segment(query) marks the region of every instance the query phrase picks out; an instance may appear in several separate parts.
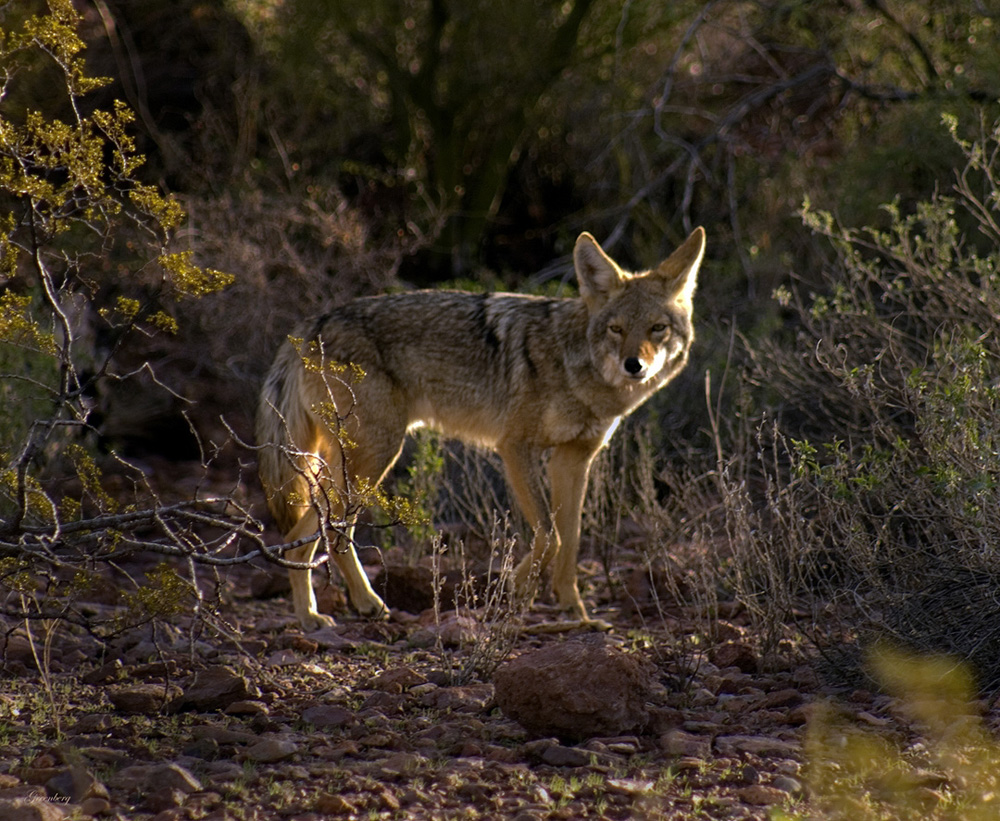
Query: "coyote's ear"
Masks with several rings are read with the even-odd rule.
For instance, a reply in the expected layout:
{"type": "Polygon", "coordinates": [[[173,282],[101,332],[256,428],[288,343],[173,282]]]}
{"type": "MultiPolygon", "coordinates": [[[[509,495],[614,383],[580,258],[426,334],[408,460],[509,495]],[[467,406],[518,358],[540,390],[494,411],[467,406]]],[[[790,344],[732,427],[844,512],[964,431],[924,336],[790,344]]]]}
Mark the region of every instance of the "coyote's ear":
{"type": "Polygon", "coordinates": [[[574,250],[574,264],[581,295],[588,306],[592,308],[606,300],[611,293],[620,286],[624,279],[621,269],[603,250],[591,234],[584,232],[577,239],[574,250]]]}
{"type": "Polygon", "coordinates": [[[704,255],[706,244],[706,233],[702,227],[697,227],[679,248],[674,251],[671,256],[660,264],[655,271],[655,275],[676,286],[678,291],[675,300],[690,306],[696,284],[697,274],[704,255]]]}

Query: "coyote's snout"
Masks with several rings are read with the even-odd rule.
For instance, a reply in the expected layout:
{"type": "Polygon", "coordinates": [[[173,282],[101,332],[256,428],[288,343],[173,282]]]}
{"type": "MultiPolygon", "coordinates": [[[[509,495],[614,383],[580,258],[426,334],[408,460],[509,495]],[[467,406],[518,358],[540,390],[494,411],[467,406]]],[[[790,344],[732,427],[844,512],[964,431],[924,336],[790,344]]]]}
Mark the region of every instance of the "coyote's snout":
{"type": "MultiPolygon", "coordinates": [[[[447,435],[494,449],[502,458],[511,490],[533,532],[532,548],[515,571],[517,593],[530,599],[539,575],[552,566],[552,586],[560,605],[582,619],[588,618],[575,578],[581,513],[591,462],[622,419],[674,377],[686,363],[692,340],[692,297],[705,246],[705,232],[698,227],[668,259],[646,273],[624,272],[587,232],[578,237],[573,256],[581,297],[559,299],[510,294],[474,294],[450,291],[423,291],[357,299],[299,327],[281,348],[263,387],[257,421],[261,477],[272,513],[288,542],[303,542],[285,555],[291,562],[311,562],[323,523],[343,520],[359,488],[375,488],[397,458],[407,430],[426,424],[447,435]],[[541,461],[547,450],[550,494],[545,493],[541,461]]],[[[384,603],[372,589],[353,551],[350,522],[331,537],[329,549],[347,584],[352,605],[363,615],[383,613],[384,603]]],[[[295,613],[308,630],[333,621],[318,612],[308,569],[289,570],[295,613]]]]}

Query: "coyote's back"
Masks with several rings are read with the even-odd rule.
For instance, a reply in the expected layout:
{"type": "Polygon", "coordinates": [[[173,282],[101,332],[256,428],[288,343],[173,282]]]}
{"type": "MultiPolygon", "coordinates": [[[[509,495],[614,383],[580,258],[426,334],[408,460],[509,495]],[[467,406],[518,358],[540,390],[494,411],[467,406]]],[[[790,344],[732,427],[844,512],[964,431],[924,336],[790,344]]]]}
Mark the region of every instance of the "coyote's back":
{"type": "MultiPolygon", "coordinates": [[[[534,533],[532,551],[517,569],[516,582],[523,596],[532,596],[539,575],[554,561],[553,586],[560,603],[583,619],[587,615],[575,583],[580,514],[590,463],[621,419],[674,377],[685,365],[692,340],[691,301],[704,247],[704,232],[699,228],[658,268],[636,275],[622,271],[587,233],[580,236],[573,256],[582,296],[562,299],[449,291],[422,291],[355,300],[300,326],[280,349],[262,390],[257,423],[261,477],[274,518],[289,542],[306,542],[287,554],[293,562],[308,562],[328,527],[339,523],[329,547],[347,582],[354,606],[367,615],[385,611],[353,553],[350,522],[343,522],[357,487],[377,485],[399,455],[406,431],[420,425],[434,426],[446,435],[493,448],[503,459],[511,489],[534,533]],[[540,462],[548,450],[551,496],[546,497],[540,462]]],[[[317,612],[307,570],[290,570],[297,616],[309,628],[330,621],[317,612]]]]}

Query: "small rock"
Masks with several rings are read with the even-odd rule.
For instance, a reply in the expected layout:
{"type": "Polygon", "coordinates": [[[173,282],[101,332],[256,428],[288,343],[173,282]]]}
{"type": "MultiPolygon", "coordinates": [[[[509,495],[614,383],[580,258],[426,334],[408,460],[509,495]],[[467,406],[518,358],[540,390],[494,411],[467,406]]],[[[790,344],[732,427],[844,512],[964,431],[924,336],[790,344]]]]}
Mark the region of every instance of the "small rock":
{"type": "Polygon", "coordinates": [[[179,697],[171,703],[170,708],[174,711],[193,709],[201,711],[211,711],[223,709],[234,702],[247,700],[259,695],[255,687],[251,687],[245,677],[224,666],[217,666],[200,671],[179,697]]]}
{"type": "Polygon", "coordinates": [[[645,794],[651,792],[655,786],[655,782],[650,780],[623,778],[614,778],[606,780],[605,785],[610,792],[633,797],[645,794]]]}
{"type": "Polygon", "coordinates": [[[198,778],[185,768],[175,763],[170,763],[155,767],[149,771],[146,777],[147,788],[167,788],[179,791],[184,794],[188,794],[202,791],[203,787],[198,778]]]}
{"type": "Polygon", "coordinates": [[[6,799],[0,799],[0,817],[5,821],[62,821],[68,816],[60,806],[41,799],[37,797],[30,798],[6,799]]]}
{"type": "Polygon", "coordinates": [[[810,690],[820,687],[820,679],[817,673],[812,667],[806,666],[801,666],[796,668],[792,671],[791,678],[792,682],[803,689],[810,690]]]}
{"type": "Polygon", "coordinates": [[[204,739],[210,739],[221,745],[235,745],[239,744],[250,745],[259,740],[257,734],[243,730],[235,730],[212,724],[192,726],[191,731],[192,737],[197,740],[204,739]]]}
{"type": "Polygon", "coordinates": [[[183,751],[184,756],[201,759],[207,761],[213,760],[219,757],[221,753],[220,745],[214,739],[208,738],[199,738],[184,746],[183,751]]]}
{"type": "Polygon", "coordinates": [[[326,730],[344,726],[356,722],[356,716],[352,711],[340,706],[330,705],[315,705],[304,710],[301,715],[304,721],[314,726],[318,730],[326,730]]]}
{"type": "Polygon", "coordinates": [[[420,767],[421,757],[412,753],[398,753],[383,761],[380,766],[380,770],[383,775],[389,777],[398,777],[414,773],[420,767]]]}
{"type": "Polygon", "coordinates": [[[501,666],[494,675],[496,701],[502,712],[532,732],[577,741],[596,736],[616,736],[644,728],[649,720],[648,704],[655,690],[655,680],[648,662],[601,641],[575,640],[547,646],[521,655],[501,666]]]}
{"type": "Polygon", "coordinates": [[[303,654],[310,655],[317,653],[319,649],[318,642],[309,637],[304,636],[297,634],[285,634],[282,638],[282,642],[287,648],[303,654]]]}
{"type": "Polygon", "coordinates": [[[718,736],[715,740],[715,746],[718,753],[722,755],[736,755],[740,753],[748,753],[765,757],[769,756],[788,757],[795,755],[800,751],[800,747],[797,743],[764,736],[750,736],[735,735],[731,736],[718,736]]]}
{"type": "Polygon", "coordinates": [[[40,755],[31,764],[20,769],[18,773],[25,782],[36,785],[43,785],[52,778],[56,776],[62,771],[62,767],[56,766],[56,762],[51,756],[45,755],[40,755]]]}
{"type": "Polygon", "coordinates": [[[796,706],[802,703],[803,698],[801,692],[795,689],[791,688],[768,693],[765,697],[762,703],[763,707],[770,709],[796,706]]]}
{"type": "Polygon", "coordinates": [[[96,779],[84,766],[74,766],[63,769],[46,782],[46,790],[50,796],[57,796],[67,798],[74,803],[79,803],[87,798],[94,797],[106,799],[109,797],[107,788],[96,779]]]}
{"type": "Polygon", "coordinates": [[[710,653],[711,661],[721,668],[736,667],[744,673],[752,673],[758,671],[759,661],[755,650],[747,644],[740,642],[728,642],[715,647],[710,653]]]}
{"type": "Polygon", "coordinates": [[[242,778],[246,777],[246,771],[242,765],[232,760],[221,760],[212,762],[206,763],[206,779],[210,782],[210,786],[215,787],[221,784],[227,784],[242,778]]]}
{"type": "Polygon", "coordinates": [[[378,798],[383,809],[393,813],[398,812],[402,806],[400,801],[392,792],[385,788],[378,794],[378,798]]]}
{"type": "Polygon", "coordinates": [[[320,813],[324,815],[336,815],[355,816],[358,812],[358,808],[352,803],[340,795],[332,794],[323,794],[316,800],[315,809],[320,813]]]}
{"type": "Polygon", "coordinates": [[[391,694],[399,694],[417,685],[428,682],[425,677],[408,666],[387,669],[375,677],[369,684],[372,689],[391,694]]]}
{"type": "Polygon", "coordinates": [[[782,791],[796,798],[800,798],[804,796],[805,792],[803,784],[798,780],[789,776],[783,775],[779,775],[773,780],[772,785],[774,788],[782,791]]]}
{"type": "Polygon", "coordinates": [[[542,755],[542,761],[550,766],[561,767],[582,767],[589,764],[591,755],[588,751],[556,744],[546,748],[542,755]]]}
{"type": "Polygon", "coordinates": [[[270,654],[264,662],[265,666],[274,668],[295,666],[302,662],[299,656],[293,649],[281,649],[270,654]]]}
{"type": "Polygon", "coordinates": [[[111,803],[107,798],[91,797],[83,800],[80,804],[80,810],[84,815],[96,817],[110,815],[111,813],[111,803]]]}
{"type": "Polygon", "coordinates": [[[108,690],[108,698],[118,712],[133,715],[155,715],[161,713],[168,702],[180,696],[181,692],[180,688],[174,685],[147,683],[140,683],[108,690]]]}
{"type": "Polygon", "coordinates": [[[441,620],[440,624],[430,624],[414,632],[410,637],[410,644],[416,647],[430,647],[439,643],[446,648],[457,648],[470,644],[475,641],[479,631],[478,622],[472,617],[454,612],[448,612],[441,620]]]}
{"type": "Polygon", "coordinates": [[[146,788],[146,780],[150,772],[155,768],[151,765],[143,764],[125,767],[111,774],[108,778],[108,782],[114,789],[133,792],[146,788]]]}
{"type": "Polygon", "coordinates": [[[437,688],[426,697],[424,703],[443,711],[454,712],[487,712],[495,706],[495,688],[493,684],[480,684],[437,688]]]}
{"type": "Polygon", "coordinates": [[[741,789],[737,791],[738,798],[745,803],[754,806],[768,806],[782,803],[788,799],[788,793],[770,786],[759,784],[755,784],[741,789]]]}
{"type": "Polygon", "coordinates": [[[274,570],[259,570],[251,576],[249,588],[251,597],[259,599],[273,598],[279,596],[284,596],[290,592],[290,584],[287,572],[274,570]]]}
{"type": "Polygon", "coordinates": [[[253,745],[243,752],[243,757],[261,763],[271,763],[281,761],[290,758],[299,752],[299,746],[293,742],[279,739],[265,739],[253,745]]]}
{"type": "Polygon", "coordinates": [[[526,742],[523,746],[525,756],[531,759],[543,760],[542,759],[546,750],[553,746],[559,746],[559,740],[552,738],[547,738],[543,739],[538,739],[526,742]]]}
{"type": "Polygon", "coordinates": [[[828,705],[822,702],[809,702],[796,706],[790,710],[786,718],[787,723],[794,726],[805,724],[818,719],[822,719],[829,711],[828,705]]]}
{"type": "Polygon", "coordinates": [[[112,715],[107,713],[92,713],[81,717],[70,729],[70,732],[77,735],[104,733],[111,729],[114,725],[114,721],[112,715]]]}
{"type": "Polygon", "coordinates": [[[708,758],[711,752],[711,740],[705,737],[692,734],[679,729],[669,731],[661,736],[659,742],[660,749],[666,754],[690,757],[708,758]]]}
{"type": "Polygon", "coordinates": [[[363,703],[361,709],[362,714],[368,711],[376,711],[386,716],[401,713],[407,701],[407,697],[403,693],[393,694],[377,691],[371,694],[363,703]]]}
{"type": "Polygon", "coordinates": [[[346,637],[339,632],[344,628],[334,626],[322,628],[309,634],[309,639],[317,644],[318,647],[326,651],[343,652],[348,652],[357,648],[357,641],[346,637]]]}
{"type": "Polygon", "coordinates": [[[31,641],[25,636],[19,633],[13,633],[0,640],[0,656],[8,662],[19,662],[31,669],[35,668],[34,654],[31,641]]]}
{"type": "Polygon", "coordinates": [[[360,754],[360,746],[354,740],[346,740],[334,746],[328,746],[324,745],[312,748],[312,753],[318,757],[328,761],[338,761],[347,756],[356,756],[360,754]]]}
{"type": "Polygon", "coordinates": [[[745,764],[738,769],[736,774],[740,783],[748,786],[760,783],[760,773],[757,768],[750,764],[745,764]]]}
{"type": "MultiPolygon", "coordinates": [[[[160,788],[156,788],[146,794],[144,802],[145,808],[155,813],[158,813],[157,818],[160,818],[159,814],[168,811],[178,808],[182,806],[187,797],[187,793],[180,790],[164,787],[160,788]]],[[[180,815],[175,816],[180,820],[180,815]]]]}
{"type": "Polygon", "coordinates": [[[260,715],[265,716],[269,715],[270,710],[264,702],[255,700],[243,700],[233,702],[226,707],[224,711],[227,715],[246,715],[253,716],[260,715]]]}
{"type": "Polygon", "coordinates": [[[348,603],[346,593],[343,587],[338,584],[328,582],[319,586],[315,592],[317,604],[317,609],[322,613],[332,614],[346,612],[348,609],[348,603]]]}
{"type": "Polygon", "coordinates": [[[119,659],[115,659],[95,669],[90,671],[82,676],[80,680],[85,684],[90,685],[101,685],[120,678],[124,670],[123,662],[119,659]]]}

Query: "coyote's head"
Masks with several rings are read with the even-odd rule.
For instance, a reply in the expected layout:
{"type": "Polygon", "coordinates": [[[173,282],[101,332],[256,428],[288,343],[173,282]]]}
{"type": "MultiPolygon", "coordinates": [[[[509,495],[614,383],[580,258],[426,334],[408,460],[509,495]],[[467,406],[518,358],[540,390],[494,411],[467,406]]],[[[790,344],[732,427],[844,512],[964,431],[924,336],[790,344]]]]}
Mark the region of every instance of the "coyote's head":
{"type": "Polygon", "coordinates": [[[574,263],[582,297],[590,314],[588,336],[591,359],[607,383],[620,387],[646,385],[657,386],[684,367],[693,337],[692,317],[692,300],[697,274],[705,249],[705,232],[699,226],[669,258],[650,271],[634,275],[622,270],[603,250],[589,233],[580,234],[574,250],[574,263]]]}

